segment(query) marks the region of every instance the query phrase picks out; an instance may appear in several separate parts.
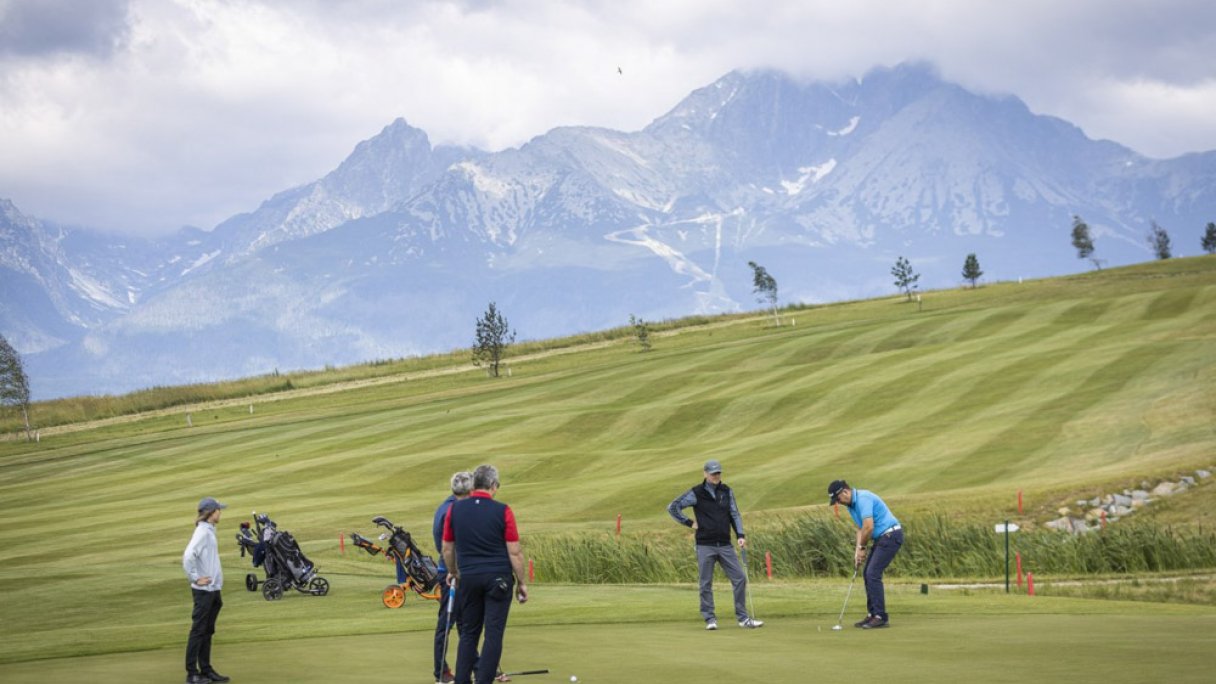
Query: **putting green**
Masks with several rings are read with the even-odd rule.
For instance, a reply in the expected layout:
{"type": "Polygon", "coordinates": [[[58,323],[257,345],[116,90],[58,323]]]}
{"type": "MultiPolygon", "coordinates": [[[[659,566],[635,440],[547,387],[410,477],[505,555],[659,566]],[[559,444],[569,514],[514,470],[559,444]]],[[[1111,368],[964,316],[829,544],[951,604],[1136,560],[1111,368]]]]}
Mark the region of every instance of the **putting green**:
{"type": "MultiPolygon", "coordinates": [[[[921,596],[914,584],[889,587],[893,627],[868,633],[848,626],[840,633],[832,631],[844,592],[842,582],[758,583],[753,590],[757,614],[768,621],[761,630],[741,630],[730,621],[729,595],[721,581],[716,597],[723,628],[706,633],[697,614],[696,588],[689,586],[535,586],[534,601],[513,607],[504,656],[505,670],[550,668],[551,674],[516,678],[523,682],[567,681],[574,674],[584,683],[688,681],[699,668],[712,667],[715,678],[741,682],[792,682],[831,678],[833,672],[884,673],[885,680],[905,682],[978,681],[991,682],[1132,680],[1209,681],[1206,670],[1216,629],[1216,609],[1204,607],[936,591],[921,596]]],[[[291,597],[273,605],[251,594],[230,592],[215,646],[216,664],[236,682],[427,682],[430,675],[430,642],[436,603],[410,604],[395,612],[372,605],[373,595],[350,595],[330,606],[329,598],[291,597]],[[363,608],[369,618],[389,618],[399,629],[386,633],[277,640],[264,619],[278,612],[283,632],[291,632],[292,623],[352,606],[363,608]],[[259,635],[245,633],[239,623],[259,614],[259,635]]],[[[54,684],[61,682],[169,682],[181,677],[187,606],[182,600],[181,619],[155,627],[181,644],[145,651],[0,664],[0,681],[54,684]]],[[[856,591],[847,619],[856,620],[864,595],[856,591]]]]}

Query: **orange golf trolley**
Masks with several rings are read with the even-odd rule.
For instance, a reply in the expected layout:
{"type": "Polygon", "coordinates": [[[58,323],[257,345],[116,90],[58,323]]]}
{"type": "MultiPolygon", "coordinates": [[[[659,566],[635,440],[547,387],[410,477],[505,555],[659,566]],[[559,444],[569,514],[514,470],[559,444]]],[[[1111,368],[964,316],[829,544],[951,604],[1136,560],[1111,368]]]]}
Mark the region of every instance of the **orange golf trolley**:
{"type": "Polygon", "coordinates": [[[382,554],[394,561],[398,575],[398,583],[387,586],[382,593],[382,603],[389,608],[398,608],[403,606],[410,590],[423,599],[439,601],[442,589],[439,581],[437,566],[432,558],[422,553],[413,540],[410,533],[381,516],[376,516],[372,522],[388,530],[379,536],[380,540],[389,542],[382,547],[356,533],[349,533],[352,543],[372,555],[382,554]]]}

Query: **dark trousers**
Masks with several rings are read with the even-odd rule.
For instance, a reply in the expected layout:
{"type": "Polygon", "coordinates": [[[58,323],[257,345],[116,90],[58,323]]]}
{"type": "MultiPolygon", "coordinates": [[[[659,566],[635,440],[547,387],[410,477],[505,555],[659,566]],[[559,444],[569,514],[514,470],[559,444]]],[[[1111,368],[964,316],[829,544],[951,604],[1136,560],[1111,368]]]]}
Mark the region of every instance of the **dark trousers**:
{"type": "Polygon", "coordinates": [[[216,620],[223,604],[220,591],[208,591],[192,588],[193,600],[192,625],[186,651],[186,670],[188,675],[204,674],[212,671],[211,658],[212,636],[215,631],[216,620]]]}
{"type": "Polygon", "coordinates": [[[864,578],[867,597],[867,609],[869,615],[879,617],[884,620],[888,619],[885,604],[885,595],[882,577],[885,570],[902,546],[904,539],[904,531],[900,529],[883,535],[874,541],[864,569],[864,578]]]}
{"type": "Polygon", "coordinates": [[[459,627],[460,639],[456,663],[455,680],[457,684],[469,684],[475,666],[477,683],[488,683],[494,680],[500,662],[506,625],[514,588],[514,577],[508,573],[504,575],[494,574],[462,575],[458,584],[457,599],[460,603],[461,622],[459,627]],[[478,659],[478,642],[482,635],[484,627],[484,640],[481,644],[481,653],[478,659]]]}
{"type": "MultiPolygon", "coordinates": [[[[449,594],[452,590],[447,585],[447,573],[440,573],[441,586],[444,587],[440,597],[438,617],[434,638],[434,659],[435,681],[440,681],[443,671],[448,669],[444,649],[446,643],[448,651],[455,652],[454,643],[449,635],[451,627],[456,627],[459,636],[460,614],[460,600],[459,596],[453,601],[451,617],[448,616],[448,606],[449,594]]],[[[474,668],[477,660],[475,655],[474,662],[474,668]]]]}

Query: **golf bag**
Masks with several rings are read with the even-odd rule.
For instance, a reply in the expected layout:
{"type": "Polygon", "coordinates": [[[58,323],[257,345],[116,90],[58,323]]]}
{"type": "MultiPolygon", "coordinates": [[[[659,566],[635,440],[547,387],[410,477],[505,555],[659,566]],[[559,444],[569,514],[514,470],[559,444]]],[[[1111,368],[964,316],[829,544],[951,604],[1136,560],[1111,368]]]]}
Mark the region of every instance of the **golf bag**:
{"type": "Polygon", "coordinates": [[[382,547],[356,533],[349,533],[352,543],[372,555],[383,554],[394,561],[398,570],[399,583],[388,586],[382,593],[382,601],[386,607],[397,608],[404,604],[407,589],[413,591],[422,598],[439,601],[442,590],[439,582],[438,569],[433,559],[422,553],[408,532],[383,517],[378,516],[372,521],[388,530],[380,535],[380,540],[388,540],[387,547],[382,547]]]}
{"type": "Polygon", "coordinates": [[[248,591],[257,591],[260,584],[263,596],[267,601],[280,599],[286,590],[293,588],[300,592],[322,597],[328,593],[329,585],[328,581],[317,575],[317,568],[303,553],[293,536],[288,532],[278,530],[276,525],[267,515],[254,513],[254,528],[247,522],[241,522],[239,534],[235,535],[243,558],[248,553],[252,553],[252,566],[264,568],[266,580],[259,581],[255,573],[246,574],[245,584],[248,591]]]}

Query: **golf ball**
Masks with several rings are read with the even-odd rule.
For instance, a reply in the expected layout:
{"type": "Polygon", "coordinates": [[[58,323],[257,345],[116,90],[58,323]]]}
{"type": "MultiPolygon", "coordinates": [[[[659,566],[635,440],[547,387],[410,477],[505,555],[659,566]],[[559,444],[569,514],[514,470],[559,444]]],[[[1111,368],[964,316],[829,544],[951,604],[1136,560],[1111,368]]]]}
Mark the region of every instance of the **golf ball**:
{"type": "Polygon", "coordinates": [[[570,680],[572,682],[578,682],[578,680],[577,676],[571,675],[570,680]]]}
{"type": "Polygon", "coordinates": [[[839,625],[836,625],[832,627],[833,631],[839,631],[843,628],[839,625]]]}

